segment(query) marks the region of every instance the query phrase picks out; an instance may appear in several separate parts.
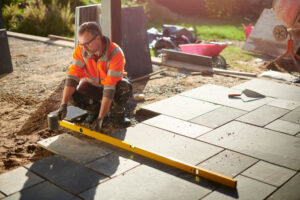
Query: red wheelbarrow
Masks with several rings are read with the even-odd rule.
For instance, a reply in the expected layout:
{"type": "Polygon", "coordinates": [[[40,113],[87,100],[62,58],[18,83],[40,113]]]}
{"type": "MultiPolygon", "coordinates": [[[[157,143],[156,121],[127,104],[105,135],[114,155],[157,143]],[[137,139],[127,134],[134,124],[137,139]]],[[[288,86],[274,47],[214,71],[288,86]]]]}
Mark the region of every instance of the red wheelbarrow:
{"type": "Polygon", "coordinates": [[[180,48],[182,52],[199,55],[212,57],[212,63],[213,67],[221,68],[226,69],[226,65],[227,66],[225,58],[222,56],[218,54],[227,47],[228,43],[214,42],[210,42],[212,43],[205,43],[187,44],[179,45],[180,48]]]}

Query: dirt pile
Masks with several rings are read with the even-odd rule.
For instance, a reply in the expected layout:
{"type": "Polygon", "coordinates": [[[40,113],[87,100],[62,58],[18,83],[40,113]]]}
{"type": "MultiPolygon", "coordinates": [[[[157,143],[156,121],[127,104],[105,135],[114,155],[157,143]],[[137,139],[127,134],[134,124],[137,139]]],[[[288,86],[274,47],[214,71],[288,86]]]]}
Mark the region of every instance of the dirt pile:
{"type": "Polygon", "coordinates": [[[58,133],[47,131],[46,114],[55,109],[59,105],[62,86],[66,70],[71,61],[72,49],[49,45],[39,42],[34,42],[13,38],[9,38],[9,42],[13,65],[14,72],[0,77],[0,127],[1,131],[0,138],[0,173],[18,166],[22,165],[49,155],[50,153],[41,149],[36,146],[37,141],[43,139],[58,133]]]}

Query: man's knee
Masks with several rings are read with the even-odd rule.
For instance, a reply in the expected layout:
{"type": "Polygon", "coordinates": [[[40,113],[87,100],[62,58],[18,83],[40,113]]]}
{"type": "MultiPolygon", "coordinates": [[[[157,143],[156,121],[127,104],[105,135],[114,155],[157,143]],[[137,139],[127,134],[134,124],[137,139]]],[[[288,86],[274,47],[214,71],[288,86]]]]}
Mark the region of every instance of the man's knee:
{"type": "Polygon", "coordinates": [[[133,90],[132,85],[128,79],[124,78],[118,82],[116,86],[116,92],[114,98],[114,102],[117,104],[121,105],[125,105],[127,101],[131,98],[133,94],[133,90]]]}
{"type": "Polygon", "coordinates": [[[88,99],[99,100],[101,100],[102,96],[102,91],[104,90],[100,87],[97,87],[93,85],[87,81],[80,81],[80,82],[77,88],[76,89],[77,92],[81,95],[88,99]]]}
{"type": "Polygon", "coordinates": [[[86,110],[91,113],[97,113],[99,111],[100,107],[100,101],[94,100],[85,96],[81,94],[76,90],[75,91],[71,97],[69,101],[71,105],[78,107],[82,109],[86,110]]]}
{"type": "Polygon", "coordinates": [[[75,106],[77,107],[81,107],[81,104],[85,103],[84,102],[82,94],[81,96],[75,89],[75,91],[71,97],[70,98],[69,102],[70,104],[75,106]]]}

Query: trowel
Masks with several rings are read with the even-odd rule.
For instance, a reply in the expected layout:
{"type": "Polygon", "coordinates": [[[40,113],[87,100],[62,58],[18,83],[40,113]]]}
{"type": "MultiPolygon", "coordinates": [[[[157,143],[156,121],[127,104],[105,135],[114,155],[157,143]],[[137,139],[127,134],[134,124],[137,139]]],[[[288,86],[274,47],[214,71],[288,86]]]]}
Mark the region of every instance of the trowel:
{"type": "Polygon", "coordinates": [[[228,94],[229,99],[230,98],[234,98],[239,97],[243,99],[243,101],[250,101],[258,99],[265,98],[265,96],[257,92],[247,89],[246,89],[241,92],[242,93],[236,94],[228,94]]]}

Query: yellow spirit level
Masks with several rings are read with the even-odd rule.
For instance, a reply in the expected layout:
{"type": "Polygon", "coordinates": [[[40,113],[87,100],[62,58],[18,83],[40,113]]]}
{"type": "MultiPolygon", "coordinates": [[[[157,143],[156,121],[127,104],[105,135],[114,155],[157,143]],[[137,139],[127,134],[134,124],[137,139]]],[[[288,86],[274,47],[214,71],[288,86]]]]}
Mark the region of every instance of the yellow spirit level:
{"type": "Polygon", "coordinates": [[[59,125],[66,128],[83,134],[101,141],[115,146],[126,150],[157,161],[176,168],[187,172],[207,179],[221,184],[232,188],[236,188],[237,181],[236,180],[205,169],[200,168],[196,166],[188,164],[172,158],[153,152],[143,149],[123,141],[109,136],[89,129],[75,124],[73,123],[62,120],[63,121],[59,121],[59,125]]]}

